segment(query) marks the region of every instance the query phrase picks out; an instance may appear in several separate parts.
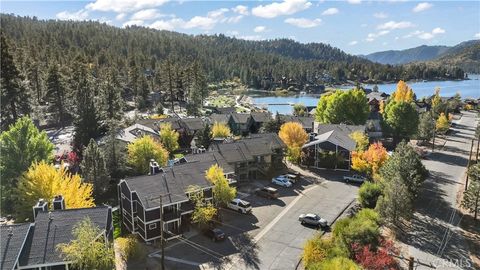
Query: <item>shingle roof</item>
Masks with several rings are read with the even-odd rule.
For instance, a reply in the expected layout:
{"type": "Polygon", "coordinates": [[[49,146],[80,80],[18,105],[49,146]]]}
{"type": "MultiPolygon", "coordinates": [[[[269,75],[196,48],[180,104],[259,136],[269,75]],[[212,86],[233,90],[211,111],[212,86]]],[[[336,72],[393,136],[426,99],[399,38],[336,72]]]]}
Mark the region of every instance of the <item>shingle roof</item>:
{"type": "Polygon", "coordinates": [[[334,130],[341,132],[342,132],[348,136],[350,134],[355,131],[364,132],[365,132],[365,126],[363,125],[355,125],[335,124],[320,124],[316,122],[315,121],[315,125],[314,132],[315,132],[320,135],[321,134],[334,130]]]}
{"type": "Polygon", "coordinates": [[[341,147],[349,151],[351,151],[355,150],[356,145],[355,141],[348,136],[347,136],[342,132],[337,131],[339,130],[332,130],[330,131],[316,136],[314,141],[312,141],[304,145],[302,148],[306,148],[311,146],[317,144],[325,142],[329,142],[333,144],[341,147]]]}
{"type": "Polygon", "coordinates": [[[271,113],[267,112],[251,112],[251,116],[255,122],[260,123],[268,122],[268,121],[272,120],[272,116],[271,113]]]}
{"type": "Polygon", "coordinates": [[[65,262],[57,248],[58,244],[70,242],[73,238],[72,230],[75,225],[82,220],[87,217],[102,230],[106,230],[109,207],[105,206],[99,206],[101,207],[74,209],[52,211],[49,218],[49,213],[40,211],[35,219],[35,225],[30,231],[20,258],[20,266],[44,264],[48,264],[60,262],[65,262]]]}
{"type": "Polygon", "coordinates": [[[4,226],[0,226],[0,269],[5,270],[10,270],[14,268],[20,255],[23,246],[28,234],[29,229],[31,225],[30,223],[25,223],[21,224],[9,225],[4,226]]]}
{"type": "Polygon", "coordinates": [[[169,123],[172,125],[172,129],[176,130],[180,130],[182,128],[180,124],[180,118],[176,117],[168,117],[170,118],[158,119],[141,119],[137,121],[137,123],[148,127],[154,130],[159,130],[161,124],[164,123],[169,123]]]}
{"type": "Polygon", "coordinates": [[[197,131],[203,129],[205,125],[204,121],[200,118],[184,118],[180,120],[180,121],[183,126],[190,131],[197,131]]]}
{"type": "Polygon", "coordinates": [[[144,134],[154,136],[158,136],[158,133],[154,130],[153,129],[143,125],[139,124],[134,124],[122,130],[118,133],[116,138],[119,140],[129,143],[131,143],[136,139],[144,134]]]}
{"type": "Polygon", "coordinates": [[[242,124],[246,124],[250,118],[251,117],[250,114],[242,113],[232,113],[231,115],[234,122],[237,123],[242,124]]]}
{"type": "Polygon", "coordinates": [[[229,114],[213,114],[209,116],[209,117],[211,124],[213,124],[217,122],[220,123],[228,123],[230,116],[229,114]]]}
{"type": "Polygon", "coordinates": [[[290,115],[280,115],[280,118],[286,122],[296,122],[301,124],[304,129],[312,129],[314,121],[314,118],[312,117],[302,117],[290,115]]]}
{"type": "Polygon", "coordinates": [[[219,107],[214,109],[220,114],[230,114],[236,111],[235,107],[219,107]]]}
{"type": "Polygon", "coordinates": [[[389,96],[389,95],[383,92],[372,92],[368,94],[367,93],[367,97],[369,101],[373,101],[371,100],[375,99],[379,101],[383,100],[385,101],[389,96]]]}

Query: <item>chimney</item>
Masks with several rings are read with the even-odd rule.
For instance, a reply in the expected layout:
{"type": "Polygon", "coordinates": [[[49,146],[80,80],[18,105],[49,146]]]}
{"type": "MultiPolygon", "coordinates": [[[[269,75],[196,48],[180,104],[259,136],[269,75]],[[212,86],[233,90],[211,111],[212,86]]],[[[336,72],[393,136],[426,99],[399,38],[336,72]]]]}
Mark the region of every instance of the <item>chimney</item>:
{"type": "Polygon", "coordinates": [[[309,140],[310,142],[315,140],[315,138],[317,135],[317,134],[312,132],[312,133],[309,134],[309,140]]]}
{"type": "Polygon", "coordinates": [[[53,200],[52,202],[53,208],[53,210],[64,210],[66,208],[65,205],[65,201],[62,195],[56,195],[53,200]]]}
{"type": "Polygon", "coordinates": [[[160,168],[157,162],[153,159],[151,159],[150,162],[150,166],[149,175],[154,175],[158,173],[159,171],[160,173],[160,168]]]}
{"type": "Polygon", "coordinates": [[[43,199],[39,199],[36,205],[34,206],[33,207],[33,213],[34,221],[39,212],[46,212],[48,209],[48,203],[43,199]]]}

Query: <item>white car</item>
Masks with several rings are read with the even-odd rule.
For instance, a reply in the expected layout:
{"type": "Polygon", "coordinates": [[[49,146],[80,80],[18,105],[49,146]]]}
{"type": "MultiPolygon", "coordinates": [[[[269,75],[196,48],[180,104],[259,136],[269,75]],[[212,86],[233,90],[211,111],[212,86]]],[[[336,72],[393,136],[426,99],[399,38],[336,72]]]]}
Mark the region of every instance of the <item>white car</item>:
{"type": "Polygon", "coordinates": [[[227,204],[227,207],[231,209],[239,212],[245,214],[250,213],[252,210],[251,204],[248,202],[237,198],[235,199],[234,199],[227,204]]]}
{"type": "Polygon", "coordinates": [[[321,227],[327,227],[328,225],[327,221],[319,216],[315,214],[309,213],[305,214],[301,214],[299,217],[299,221],[300,221],[302,225],[305,224],[321,227]]]}
{"type": "Polygon", "coordinates": [[[294,174],[288,173],[286,174],[284,174],[277,177],[284,178],[285,178],[289,180],[292,184],[296,183],[299,178],[300,177],[294,174]]]}
{"type": "Polygon", "coordinates": [[[272,178],[272,183],[283,187],[291,187],[292,185],[292,184],[287,178],[283,177],[274,177],[276,178],[272,178]]]}
{"type": "Polygon", "coordinates": [[[358,183],[362,183],[366,181],[366,178],[357,174],[356,174],[352,176],[344,176],[343,179],[344,179],[346,183],[353,182],[358,183]]]}

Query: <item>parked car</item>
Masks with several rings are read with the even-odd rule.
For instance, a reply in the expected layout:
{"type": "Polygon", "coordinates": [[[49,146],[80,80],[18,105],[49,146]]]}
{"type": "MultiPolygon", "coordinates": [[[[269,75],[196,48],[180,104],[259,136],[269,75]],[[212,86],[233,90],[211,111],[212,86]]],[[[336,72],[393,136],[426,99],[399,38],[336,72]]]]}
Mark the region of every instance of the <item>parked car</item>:
{"type": "Polygon", "coordinates": [[[301,175],[290,173],[286,173],[288,174],[284,174],[277,177],[279,177],[288,179],[292,184],[295,184],[298,180],[299,182],[300,176],[301,175]]]}
{"type": "Polygon", "coordinates": [[[250,203],[246,201],[236,198],[235,198],[227,204],[227,207],[231,209],[239,212],[245,214],[249,213],[252,211],[252,207],[250,203]]]}
{"type": "Polygon", "coordinates": [[[217,241],[221,241],[225,240],[225,234],[221,229],[215,228],[209,228],[204,231],[204,235],[212,239],[212,241],[216,242],[217,241]]]}
{"type": "Polygon", "coordinates": [[[367,179],[364,177],[360,175],[356,174],[352,176],[344,176],[343,179],[344,179],[346,183],[352,182],[357,183],[362,183],[366,181],[367,179]]]}
{"type": "Polygon", "coordinates": [[[303,224],[306,224],[311,225],[319,227],[323,227],[323,228],[328,226],[328,224],[326,220],[315,214],[309,213],[307,214],[302,214],[299,216],[299,220],[303,226],[303,224]]]}
{"type": "Polygon", "coordinates": [[[291,187],[292,185],[292,183],[285,177],[280,176],[272,178],[272,183],[283,187],[291,187]]]}
{"type": "Polygon", "coordinates": [[[262,187],[264,188],[257,189],[255,192],[256,195],[267,198],[271,199],[275,199],[279,197],[279,195],[277,189],[270,187],[262,187]]]}

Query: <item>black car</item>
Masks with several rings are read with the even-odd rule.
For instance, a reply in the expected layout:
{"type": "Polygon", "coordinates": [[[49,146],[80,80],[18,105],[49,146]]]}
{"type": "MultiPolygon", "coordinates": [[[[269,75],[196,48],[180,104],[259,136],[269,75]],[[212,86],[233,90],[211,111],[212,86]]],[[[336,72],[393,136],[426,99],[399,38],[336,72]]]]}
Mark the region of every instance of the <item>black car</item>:
{"type": "Polygon", "coordinates": [[[211,228],[204,231],[204,235],[212,239],[212,241],[216,242],[217,241],[221,241],[225,240],[225,233],[221,230],[217,228],[211,228]]]}

